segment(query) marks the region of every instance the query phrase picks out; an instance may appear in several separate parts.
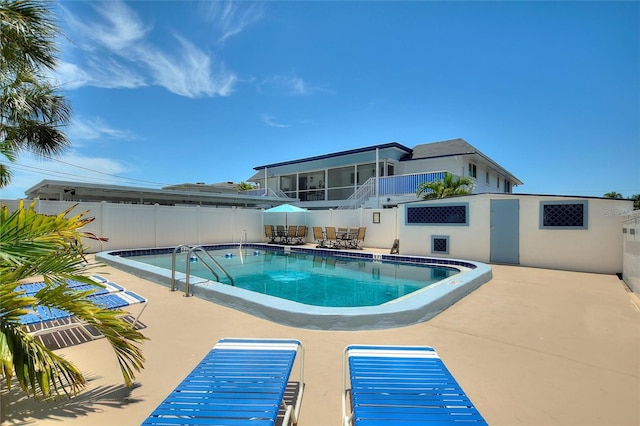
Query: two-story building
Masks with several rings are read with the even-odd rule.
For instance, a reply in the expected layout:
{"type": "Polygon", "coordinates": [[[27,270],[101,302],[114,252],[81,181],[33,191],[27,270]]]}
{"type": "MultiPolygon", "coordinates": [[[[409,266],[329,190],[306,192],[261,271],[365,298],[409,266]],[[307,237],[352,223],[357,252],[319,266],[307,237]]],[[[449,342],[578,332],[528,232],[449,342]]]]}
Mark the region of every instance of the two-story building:
{"type": "Polygon", "coordinates": [[[504,168],[462,138],[418,145],[412,149],[394,142],[254,167],[256,173],[247,181],[299,200],[298,205],[310,208],[332,208],[389,207],[403,201],[416,200],[416,190],[421,183],[442,179],[446,171],[456,176],[469,176],[474,182],[472,193],[511,193],[514,186],[522,185],[521,181],[504,168]]]}

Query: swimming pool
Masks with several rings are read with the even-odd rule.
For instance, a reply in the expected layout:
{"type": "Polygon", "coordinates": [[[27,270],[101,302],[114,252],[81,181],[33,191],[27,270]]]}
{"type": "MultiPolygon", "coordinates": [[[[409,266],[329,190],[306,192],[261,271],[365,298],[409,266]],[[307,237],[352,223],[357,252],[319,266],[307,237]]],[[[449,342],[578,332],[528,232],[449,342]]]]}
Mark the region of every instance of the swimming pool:
{"type": "MultiPolygon", "coordinates": [[[[423,321],[432,317],[491,279],[491,269],[482,263],[459,260],[332,250],[258,244],[245,244],[241,253],[237,244],[216,244],[203,247],[233,276],[234,286],[221,273],[219,282],[203,268],[200,261],[190,262],[190,288],[195,296],[282,324],[304,328],[334,330],[376,329],[403,326],[423,321]],[[372,283],[377,285],[378,290],[372,291],[372,283]]],[[[103,252],[96,255],[98,260],[146,279],[171,287],[171,258],[174,248],[150,249],[103,252]]],[[[186,253],[178,253],[176,278],[182,294],[187,279],[184,272],[188,258],[186,253]]]]}
{"type": "MultiPolygon", "coordinates": [[[[216,281],[251,291],[314,306],[337,307],[352,307],[380,305],[422,289],[460,272],[456,268],[415,263],[385,262],[370,259],[291,252],[268,249],[263,250],[246,248],[236,250],[220,249],[207,251],[208,256],[187,258],[189,254],[179,253],[175,259],[176,270],[185,274],[188,261],[191,275],[205,280],[216,281]],[[233,281],[222,272],[215,276],[207,267],[209,255],[232,277],[233,281]]],[[[136,256],[135,261],[168,269],[172,269],[173,255],[167,253],[136,256]]]]}

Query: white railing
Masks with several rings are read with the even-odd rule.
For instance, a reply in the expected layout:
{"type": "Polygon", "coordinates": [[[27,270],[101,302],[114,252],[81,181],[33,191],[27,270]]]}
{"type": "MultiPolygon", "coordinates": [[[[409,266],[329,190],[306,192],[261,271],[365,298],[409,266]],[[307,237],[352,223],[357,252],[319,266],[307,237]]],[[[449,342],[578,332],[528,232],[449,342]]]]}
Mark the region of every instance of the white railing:
{"type": "Polygon", "coordinates": [[[356,209],[363,205],[369,198],[375,195],[375,186],[376,178],[370,178],[362,185],[347,199],[338,207],[338,210],[352,209],[356,209]]]}
{"type": "Polygon", "coordinates": [[[283,191],[279,190],[275,191],[270,188],[263,188],[259,189],[238,191],[240,195],[264,196],[269,196],[283,198],[290,198],[283,191]]]}
{"type": "MultiPolygon", "coordinates": [[[[379,179],[378,195],[382,196],[416,194],[419,185],[426,182],[432,182],[443,179],[446,171],[431,172],[381,177],[379,179]]],[[[376,195],[376,178],[370,178],[353,193],[337,210],[352,209],[356,209],[360,207],[370,198],[376,195]]]]}

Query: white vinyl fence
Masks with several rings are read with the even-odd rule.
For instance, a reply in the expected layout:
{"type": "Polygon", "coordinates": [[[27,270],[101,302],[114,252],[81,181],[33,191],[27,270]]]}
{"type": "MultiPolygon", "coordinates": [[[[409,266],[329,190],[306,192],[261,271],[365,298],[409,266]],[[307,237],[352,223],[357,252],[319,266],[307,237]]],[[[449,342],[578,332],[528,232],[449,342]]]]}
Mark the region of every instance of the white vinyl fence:
{"type": "MultiPolygon", "coordinates": [[[[448,200],[425,201],[403,205],[391,209],[311,210],[301,213],[267,213],[258,209],[118,204],[105,202],[91,203],[78,203],[71,214],[88,211],[88,216],[96,219],[84,229],[108,240],[103,242],[88,239],[85,243],[88,252],[140,248],[174,247],[180,244],[201,245],[220,243],[265,242],[264,225],[308,225],[307,242],[314,242],[312,227],[366,227],[364,246],[390,251],[395,239],[400,239],[400,254],[463,259],[487,263],[491,262],[491,201],[498,199],[517,200],[519,207],[516,233],[519,239],[517,265],[600,273],[622,273],[626,282],[636,293],[640,293],[639,274],[640,241],[638,235],[638,211],[632,212],[632,202],[625,200],[504,194],[480,194],[448,200]],[[585,229],[571,230],[561,229],[557,230],[543,229],[540,225],[540,205],[559,201],[566,202],[585,202],[587,214],[585,229]],[[463,226],[406,224],[408,206],[423,206],[444,203],[466,204],[468,213],[468,223],[463,226]],[[447,239],[448,252],[433,252],[432,243],[434,236],[447,239]]],[[[47,214],[59,214],[75,203],[60,201],[37,201],[36,211],[47,214]]],[[[12,210],[17,206],[18,200],[1,201],[12,210]]]]}

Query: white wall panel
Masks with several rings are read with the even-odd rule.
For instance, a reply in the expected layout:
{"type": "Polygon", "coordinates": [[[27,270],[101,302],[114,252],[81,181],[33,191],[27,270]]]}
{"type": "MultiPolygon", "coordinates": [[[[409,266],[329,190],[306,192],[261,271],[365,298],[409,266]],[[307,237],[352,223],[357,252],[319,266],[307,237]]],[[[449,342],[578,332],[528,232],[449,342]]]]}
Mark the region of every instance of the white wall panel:
{"type": "Polygon", "coordinates": [[[520,265],[527,266],[604,273],[618,273],[622,271],[622,216],[612,214],[613,210],[624,209],[633,202],[601,199],[588,199],[587,229],[540,229],[540,203],[561,201],[569,203],[573,200],[581,201],[585,198],[567,197],[528,196],[520,198],[520,255],[520,265]]]}
{"type": "Polygon", "coordinates": [[[635,217],[625,220],[624,224],[623,243],[623,278],[626,284],[633,290],[635,294],[640,295],[640,211],[636,211],[635,217]]]}
{"type": "MultiPolygon", "coordinates": [[[[638,293],[638,270],[640,251],[638,215],[632,213],[632,201],[594,198],[562,197],[509,194],[480,194],[471,196],[409,204],[413,206],[441,203],[463,202],[468,204],[469,226],[437,225],[405,225],[407,204],[393,209],[315,210],[289,215],[288,224],[309,226],[307,241],[313,242],[312,226],[367,227],[365,246],[389,250],[397,237],[400,241],[400,254],[435,256],[431,251],[431,235],[441,235],[449,237],[449,254],[437,256],[489,262],[491,237],[490,220],[491,199],[519,199],[519,257],[521,265],[526,266],[604,273],[623,273],[631,282],[630,286],[638,293]],[[588,229],[540,229],[540,202],[571,200],[586,201],[588,206],[588,229]],[[622,232],[624,220],[632,221],[626,234],[622,232]],[[373,212],[380,212],[380,223],[373,223],[373,212]]],[[[182,244],[208,244],[240,241],[245,229],[248,242],[265,242],[264,224],[284,224],[284,217],[254,209],[115,204],[104,203],[80,203],[70,214],[89,210],[88,216],[96,219],[83,230],[109,239],[102,243],[91,240],[84,241],[88,252],[134,248],[167,247],[182,244]]],[[[56,215],[75,204],[71,202],[50,201],[38,201],[35,208],[39,213],[56,215]]],[[[2,202],[11,209],[18,207],[15,199],[2,202]]]]}

